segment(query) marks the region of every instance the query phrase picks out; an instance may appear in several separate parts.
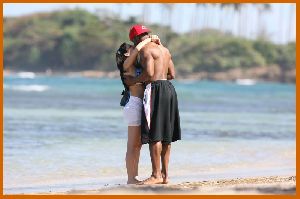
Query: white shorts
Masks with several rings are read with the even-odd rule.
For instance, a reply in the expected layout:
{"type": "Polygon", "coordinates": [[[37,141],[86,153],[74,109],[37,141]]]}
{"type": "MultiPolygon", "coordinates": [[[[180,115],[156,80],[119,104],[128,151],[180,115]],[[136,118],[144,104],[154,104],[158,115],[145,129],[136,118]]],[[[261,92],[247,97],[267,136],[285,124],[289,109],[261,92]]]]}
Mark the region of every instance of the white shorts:
{"type": "Polygon", "coordinates": [[[140,126],[141,124],[141,116],[143,105],[142,99],[139,98],[134,96],[130,96],[129,102],[125,105],[123,113],[124,117],[124,120],[127,122],[128,126],[140,126]]]}

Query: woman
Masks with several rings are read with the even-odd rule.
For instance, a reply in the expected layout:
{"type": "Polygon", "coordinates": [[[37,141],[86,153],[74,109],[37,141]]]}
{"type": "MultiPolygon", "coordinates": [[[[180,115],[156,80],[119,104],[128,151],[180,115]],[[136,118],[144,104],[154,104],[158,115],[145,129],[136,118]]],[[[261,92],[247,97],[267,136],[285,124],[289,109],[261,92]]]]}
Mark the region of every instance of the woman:
{"type": "Polygon", "coordinates": [[[143,84],[139,83],[129,87],[124,83],[124,76],[138,76],[141,72],[141,66],[140,68],[136,61],[139,52],[145,45],[152,41],[153,41],[159,44],[161,43],[156,35],[152,35],[151,37],[141,42],[135,47],[125,43],[121,45],[116,54],[116,59],[117,65],[119,69],[122,82],[125,88],[125,93],[129,90],[130,97],[124,108],[124,118],[128,125],[128,136],[126,158],[126,163],[127,173],[128,177],[127,184],[135,184],[141,182],[136,178],[138,175],[138,166],[141,147],[141,116],[143,105],[142,99],[143,99],[144,88],[143,84]]]}

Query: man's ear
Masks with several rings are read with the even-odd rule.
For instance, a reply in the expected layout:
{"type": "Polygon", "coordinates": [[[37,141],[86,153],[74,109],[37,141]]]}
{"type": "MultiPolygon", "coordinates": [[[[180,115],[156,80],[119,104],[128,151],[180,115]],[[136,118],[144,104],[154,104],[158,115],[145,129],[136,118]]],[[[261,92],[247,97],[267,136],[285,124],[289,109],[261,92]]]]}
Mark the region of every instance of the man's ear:
{"type": "Polygon", "coordinates": [[[136,35],[133,39],[134,46],[135,44],[136,46],[138,42],[136,41],[138,41],[138,37],[136,35]]]}
{"type": "Polygon", "coordinates": [[[133,40],[133,41],[136,46],[139,42],[140,38],[139,36],[135,36],[133,40]]]}

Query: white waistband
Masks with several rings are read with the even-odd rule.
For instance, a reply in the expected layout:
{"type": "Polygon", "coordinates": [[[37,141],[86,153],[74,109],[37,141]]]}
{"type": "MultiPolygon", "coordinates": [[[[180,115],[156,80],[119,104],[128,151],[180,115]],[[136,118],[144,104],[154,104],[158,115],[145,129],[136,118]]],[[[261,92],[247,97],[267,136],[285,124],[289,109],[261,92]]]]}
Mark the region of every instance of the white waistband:
{"type": "Polygon", "coordinates": [[[138,97],[134,96],[130,96],[130,100],[129,98],[130,101],[135,101],[142,102],[142,99],[138,97]]]}
{"type": "MultiPolygon", "coordinates": [[[[157,80],[156,80],[153,82],[157,81],[166,81],[168,79],[159,79],[157,80]]],[[[152,83],[152,82],[148,82],[150,83],[146,84],[146,86],[152,83]]]]}

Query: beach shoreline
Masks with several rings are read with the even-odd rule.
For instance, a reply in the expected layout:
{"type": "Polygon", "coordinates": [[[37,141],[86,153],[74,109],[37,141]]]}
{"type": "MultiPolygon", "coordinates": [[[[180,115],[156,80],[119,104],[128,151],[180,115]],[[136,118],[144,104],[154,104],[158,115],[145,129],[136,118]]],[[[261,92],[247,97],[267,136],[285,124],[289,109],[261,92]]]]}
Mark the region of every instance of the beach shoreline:
{"type": "MultiPolygon", "coordinates": [[[[206,72],[179,73],[178,73],[175,79],[180,80],[203,80],[222,81],[226,82],[227,81],[248,80],[266,82],[295,83],[295,69],[290,71],[285,75],[289,78],[281,79],[283,78],[280,71],[280,67],[273,65],[275,66],[263,67],[257,67],[246,69],[242,69],[238,68],[222,72],[216,72],[212,73],[206,72]]],[[[75,77],[98,78],[111,78],[115,79],[120,78],[119,70],[111,71],[88,70],[80,71],[69,71],[61,72],[49,70],[43,72],[29,72],[41,76],[62,76],[75,77]]],[[[17,75],[21,72],[22,73],[23,71],[17,71],[6,69],[4,69],[3,74],[5,76],[13,75],[17,75]]]]}
{"type": "Polygon", "coordinates": [[[266,177],[242,178],[225,179],[202,181],[186,182],[182,182],[177,184],[157,185],[107,185],[98,189],[86,190],[73,189],[68,191],[62,192],[51,192],[33,193],[29,193],[29,195],[130,195],[134,194],[141,195],[154,195],[158,194],[161,195],[165,194],[188,195],[216,195],[239,194],[255,195],[260,194],[285,194],[292,195],[296,194],[296,176],[270,176],[266,177]]]}

